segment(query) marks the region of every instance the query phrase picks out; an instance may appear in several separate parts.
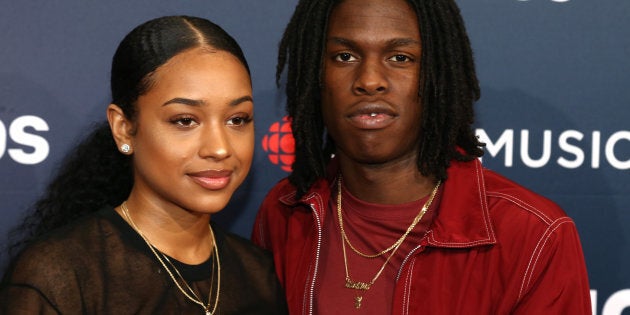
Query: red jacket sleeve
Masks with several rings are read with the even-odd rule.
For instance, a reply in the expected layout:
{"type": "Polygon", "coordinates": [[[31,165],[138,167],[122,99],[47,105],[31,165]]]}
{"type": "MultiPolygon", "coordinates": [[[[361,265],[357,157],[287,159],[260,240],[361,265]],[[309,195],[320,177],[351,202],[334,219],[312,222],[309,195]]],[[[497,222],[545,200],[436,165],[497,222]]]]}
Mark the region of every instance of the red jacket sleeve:
{"type": "Polygon", "coordinates": [[[527,270],[520,289],[519,301],[513,314],[591,314],[591,310],[588,277],[578,234],[573,221],[567,217],[563,217],[553,222],[539,240],[537,245],[531,255],[527,270]]]}

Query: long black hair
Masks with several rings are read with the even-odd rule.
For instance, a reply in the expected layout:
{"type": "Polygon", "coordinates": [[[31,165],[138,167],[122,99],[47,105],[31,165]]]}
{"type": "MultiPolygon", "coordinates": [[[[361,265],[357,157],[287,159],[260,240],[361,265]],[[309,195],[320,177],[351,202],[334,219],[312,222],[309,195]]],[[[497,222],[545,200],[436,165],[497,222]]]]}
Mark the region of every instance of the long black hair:
{"type": "MultiPolygon", "coordinates": [[[[425,177],[430,175],[442,180],[446,179],[446,172],[451,160],[468,161],[483,155],[482,145],[475,136],[472,126],[474,119],[473,103],[479,99],[480,93],[471,47],[459,9],[454,0],[407,0],[417,15],[422,45],[421,68],[419,92],[422,104],[422,137],[419,145],[418,169],[425,177]]],[[[302,196],[317,179],[325,176],[325,169],[335,149],[333,141],[326,136],[321,109],[321,94],[322,58],[329,17],[334,6],[344,0],[300,0],[280,42],[276,78],[277,84],[281,86],[282,76],[286,67],[287,112],[292,121],[292,128],[296,146],[295,159],[289,179],[297,188],[298,196],[302,196]]]]}
{"type": "MultiPolygon", "coordinates": [[[[50,183],[41,199],[35,202],[22,223],[10,232],[9,255],[13,256],[28,243],[52,230],[65,225],[89,213],[94,212],[105,206],[116,206],[127,198],[133,185],[132,162],[130,157],[122,154],[117,150],[108,122],[102,122],[66,156],[56,174],[50,183]]],[[[249,72],[249,68],[241,49],[235,40],[219,26],[205,19],[188,16],[167,16],[151,20],[136,27],[119,44],[112,61],[111,76],[111,89],[112,103],[118,105],[123,111],[127,118],[133,121],[136,116],[136,100],[149,90],[153,83],[153,73],[174,56],[186,50],[197,47],[206,47],[227,52],[237,57],[249,72]]]]}

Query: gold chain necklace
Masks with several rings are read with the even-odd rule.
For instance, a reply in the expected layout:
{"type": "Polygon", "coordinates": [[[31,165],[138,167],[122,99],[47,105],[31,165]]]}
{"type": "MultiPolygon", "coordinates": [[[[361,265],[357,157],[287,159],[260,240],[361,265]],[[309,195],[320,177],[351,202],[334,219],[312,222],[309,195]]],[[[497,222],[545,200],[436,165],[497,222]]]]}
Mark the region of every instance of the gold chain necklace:
{"type": "Polygon", "coordinates": [[[341,211],[341,191],[342,175],[340,174],[338,178],[338,185],[337,208],[339,223],[341,230],[341,234],[343,238],[343,241],[347,243],[354,252],[359,255],[366,258],[375,258],[380,256],[392,250],[400,245],[407,236],[413,229],[417,224],[428,209],[431,204],[440,184],[439,181],[433,190],[429,199],[423,206],[418,214],[414,219],[403,235],[395,242],[391,246],[380,252],[375,254],[366,254],[360,251],[355,247],[351,243],[343,227],[343,219],[341,211]]]}
{"type": "Polygon", "coordinates": [[[141,232],[135,224],[130,215],[125,200],[120,207],[125,217],[132,227],[141,237],[161,264],[177,287],[189,300],[202,307],[206,315],[213,315],[217,308],[219,300],[220,286],[220,262],[218,249],[212,228],[209,226],[211,235],[213,242],[213,252],[214,250],[213,260],[212,277],[209,290],[208,299],[208,303],[205,305],[196,293],[188,284],[179,271],[165,254],[156,250],[154,247],[141,232]],[[214,276],[214,265],[215,259],[217,266],[217,286],[214,304],[211,311],[210,308],[210,304],[212,293],[212,283],[214,276]],[[177,280],[170,269],[165,264],[164,260],[166,260],[177,274],[179,281],[177,280]],[[185,285],[187,289],[193,296],[187,293],[181,286],[180,281],[185,285]]]}
{"type": "MultiPolygon", "coordinates": [[[[337,210],[342,238],[342,247],[345,271],[345,287],[351,289],[363,291],[368,291],[381,274],[388,263],[398,249],[402,244],[415,225],[420,221],[432,203],[440,185],[441,181],[438,181],[429,198],[425,203],[411,225],[398,241],[391,247],[373,257],[358,252],[349,242],[343,227],[342,212],[342,196],[342,175],[340,174],[338,178],[337,210]],[[377,257],[391,250],[391,252],[376,274],[370,282],[352,281],[348,267],[346,249],[345,243],[347,242],[355,252],[361,256],[368,258],[372,258],[377,257]]],[[[359,309],[361,307],[363,298],[361,294],[354,298],[355,308],[359,309]]]]}

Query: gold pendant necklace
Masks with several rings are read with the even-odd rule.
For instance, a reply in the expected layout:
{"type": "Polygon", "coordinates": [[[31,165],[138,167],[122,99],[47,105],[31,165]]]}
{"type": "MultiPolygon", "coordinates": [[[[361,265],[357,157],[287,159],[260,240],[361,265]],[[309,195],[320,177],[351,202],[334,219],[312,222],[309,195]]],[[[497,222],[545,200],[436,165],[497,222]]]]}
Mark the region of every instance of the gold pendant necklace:
{"type": "MultiPolygon", "coordinates": [[[[342,211],[342,175],[339,174],[337,186],[338,186],[337,203],[337,211],[342,238],[341,240],[345,271],[345,287],[351,289],[362,291],[368,291],[381,274],[388,263],[398,249],[411,231],[422,218],[432,203],[440,185],[441,181],[438,181],[429,198],[425,203],[418,214],[414,219],[412,223],[406,231],[393,246],[375,255],[366,255],[361,253],[351,245],[347,237],[343,226],[342,211]],[[351,278],[348,266],[346,248],[346,241],[350,245],[354,252],[365,258],[375,258],[391,251],[385,261],[370,282],[353,281],[351,278]]],[[[356,309],[360,309],[363,301],[363,296],[359,294],[354,299],[354,305],[356,309]]]]}
{"type": "Polygon", "coordinates": [[[219,302],[220,284],[220,262],[218,248],[216,244],[216,240],[211,226],[209,226],[211,235],[213,242],[213,249],[214,253],[212,256],[212,273],[208,297],[208,303],[204,303],[194,290],[189,285],[175,266],[166,255],[156,249],[141,232],[135,224],[130,215],[125,201],[120,205],[123,214],[131,226],[141,237],[161,264],[177,287],[189,300],[202,307],[206,315],[213,315],[216,311],[219,302]],[[211,299],[213,288],[214,269],[215,261],[217,268],[217,284],[216,293],[212,310],[210,308],[211,299]],[[179,282],[175,277],[172,271],[167,266],[164,261],[167,261],[177,275],[180,280],[179,282]],[[187,288],[188,292],[182,288],[180,282],[182,282],[187,288]]]}

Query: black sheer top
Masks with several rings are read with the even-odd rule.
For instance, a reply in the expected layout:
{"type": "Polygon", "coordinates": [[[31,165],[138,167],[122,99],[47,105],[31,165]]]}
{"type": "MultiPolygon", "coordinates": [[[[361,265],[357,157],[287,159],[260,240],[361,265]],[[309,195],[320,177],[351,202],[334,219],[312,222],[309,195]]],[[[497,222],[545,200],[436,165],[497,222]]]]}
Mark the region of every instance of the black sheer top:
{"type": "MultiPolygon", "coordinates": [[[[0,290],[0,314],[204,314],[202,307],[189,300],[182,294],[142,239],[112,208],[105,208],[68,226],[54,232],[44,239],[36,242],[25,249],[12,264],[0,290]]],[[[221,263],[221,284],[218,307],[215,314],[286,314],[284,295],[275,275],[272,259],[269,253],[257,247],[239,236],[225,232],[213,225],[221,263]]],[[[211,259],[199,265],[187,265],[171,259],[191,287],[198,289],[206,302],[211,278],[211,259]]]]}

